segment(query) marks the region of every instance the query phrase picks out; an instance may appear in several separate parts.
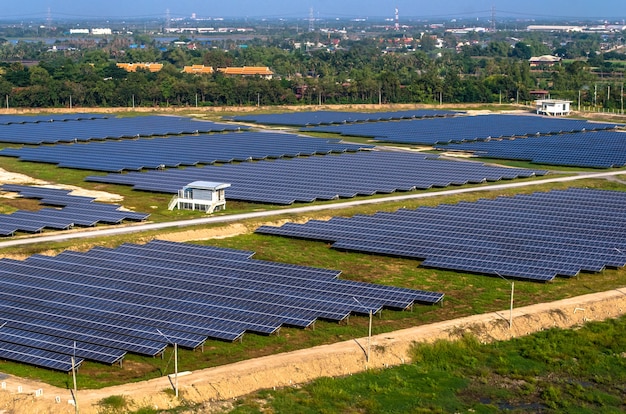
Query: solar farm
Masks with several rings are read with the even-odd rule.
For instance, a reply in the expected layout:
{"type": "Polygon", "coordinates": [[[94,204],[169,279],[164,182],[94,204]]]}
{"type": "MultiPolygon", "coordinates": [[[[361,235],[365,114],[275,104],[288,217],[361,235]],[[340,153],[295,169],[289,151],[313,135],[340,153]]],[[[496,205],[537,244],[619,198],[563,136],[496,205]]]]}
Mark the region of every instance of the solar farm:
{"type": "MultiPolygon", "coordinates": [[[[183,117],[155,116],[124,118],[86,114],[39,116],[0,116],[0,156],[19,164],[36,163],[52,169],[82,170],[81,181],[114,190],[123,186],[128,198],[177,193],[191,182],[227,182],[226,199],[243,203],[250,212],[263,208],[262,203],[279,206],[400,193],[407,194],[466,186],[482,187],[495,182],[522,182],[549,174],[544,165],[610,169],[626,166],[625,135],[620,124],[532,116],[496,115],[469,116],[460,111],[420,110],[372,113],[319,111],[230,117],[219,123],[183,117]],[[514,168],[467,160],[453,160],[407,148],[385,148],[386,143],[431,146],[433,150],[469,152],[479,157],[533,162],[543,168],[514,168]],[[295,127],[291,130],[258,131],[241,123],[295,127]],[[336,133],[344,138],[312,138],[306,132],[336,133]],[[365,144],[348,142],[356,136],[374,140],[365,144]],[[85,170],[109,174],[86,176],[85,170]]],[[[256,249],[237,249],[198,244],[145,240],[109,247],[95,246],[86,251],[63,250],[55,255],[35,254],[24,259],[0,258],[0,358],[63,372],[73,369],[69,357],[75,354],[78,367],[90,361],[106,365],[121,364],[127,353],[150,357],[163,354],[169,343],[191,350],[202,348],[206,341],[236,342],[246,334],[270,336],[286,328],[312,328],[317,321],[346,322],[351,315],[414,309],[415,305],[441,304],[447,292],[424,289],[416,284],[409,288],[344,279],[342,270],[254,259],[256,249]]],[[[334,250],[372,256],[410,259],[416,268],[439,269],[464,274],[493,276],[531,282],[545,282],[626,266],[626,192],[573,188],[476,201],[311,221],[258,227],[253,237],[331,243],[334,250]]],[[[7,238],[34,233],[147,221],[151,215],[69,194],[68,190],[2,183],[0,191],[35,200],[43,207],[37,211],[20,210],[0,215],[0,235],[7,238]]]]}
{"type": "Polygon", "coordinates": [[[14,156],[24,161],[43,162],[56,164],[60,167],[110,172],[118,172],[134,170],[172,168],[202,164],[227,163],[301,156],[324,155],[333,153],[356,152],[373,146],[341,143],[336,139],[314,140],[293,134],[260,132],[189,135],[170,137],[99,142],[88,145],[68,145],[7,148],[0,150],[0,156],[14,156]]]}
{"type": "Polygon", "coordinates": [[[596,190],[572,189],[474,202],[423,208],[348,218],[337,217],[327,221],[313,221],[303,224],[288,223],[280,227],[264,226],[257,229],[258,233],[302,238],[333,243],[335,249],[348,250],[419,259],[424,266],[535,281],[550,281],[557,277],[574,277],[582,271],[599,272],[607,267],[616,268],[626,265],[626,256],[621,249],[626,249],[626,193],[596,190]]]}
{"type": "Polygon", "coordinates": [[[5,184],[0,187],[0,191],[19,193],[24,198],[38,199],[42,205],[50,206],[37,211],[31,211],[19,210],[10,214],[0,214],[0,236],[12,236],[17,232],[39,233],[45,229],[60,230],[68,230],[75,226],[92,227],[100,224],[119,224],[125,221],[146,221],[150,214],[125,211],[120,211],[121,206],[116,205],[94,202],[95,198],[69,195],[70,191],[50,188],[5,184]]]}
{"type": "Polygon", "coordinates": [[[459,116],[455,117],[418,120],[412,120],[331,126],[308,127],[306,131],[336,133],[346,136],[355,136],[368,137],[377,141],[406,144],[425,145],[431,145],[482,140],[491,138],[510,137],[519,137],[601,130],[608,130],[615,129],[620,124],[590,122],[581,120],[548,118],[530,115],[523,116],[517,115],[479,115],[475,116],[459,116]]]}
{"type": "Polygon", "coordinates": [[[369,122],[431,118],[442,117],[450,117],[462,114],[456,111],[431,110],[416,110],[412,111],[376,112],[375,113],[353,112],[324,111],[310,112],[295,112],[276,114],[258,114],[246,116],[229,117],[228,119],[238,122],[249,122],[267,125],[277,125],[301,127],[319,125],[347,124],[369,122]]]}
{"type": "Polygon", "coordinates": [[[537,164],[559,166],[597,168],[617,168],[626,166],[626,133],[613,131],[599,131],[595,132],[587,132],[508,139],[498,139],[467,143],[450,144],[436,148],[443,151],[459,151],[470,152],[478,157],[485,158],[520,160],[528,161],[537,164]]]}
{"type": "Polygon", "coordinates": [[[114,118],[98,117],[78,118],[73,122],[66,122],[64,117],[53,118],[50,122],[30,122],[26,120],[20,123],[12,117],[3,124],[0,117],[0,142],[18,144],[31,144],[35,145],[95,141],[111,139],[116,139],[176,135],[184,135],[215,132],[236,131],[246,128],[225,124],[195,120],[183,117],[163,116],[146,116],[133,118],[114,118]]]}
{"type": "Polygon", "coordinates": [[[480,163],[462,163],[454,161],[438,160],[437,156],[411,153],[375,151],[333,156],[309,157],[205,167],[160,171],[136,172],[87,177],[87,181],[131,185],[137,190],[169,193],[174,194],[187,183],[205,180],[228,182],[232,184],[227,197],[234,200],[287,205],[297,202],[309,202],[406,191],[424,190],[436,187],[442,188],[454,185],[476,184],[545,175],[547,171],[486,166],[480,163]]]}
{"type": "Polygon", "coordinates": [[[170,339],[182,347],[193,349],[200,347],[208,338],[229,341],[239,340],[245,332],[273,335],[284,325],[303,328],[311,326],[318,319],[342,321],[352,313],[363,313],[362,305],[375,313],[386,307],[401,310],[419,303],[434,304],[444,299],[441,293],[382,286],[338,279],[338,271],[252,260],[253,252],[232,250],[161,241],[154,241],[145,245],[123,245],[115,249],[95,248],[85,253],[66,251],[54,257],[35,255],[23,261],[0,259],[0,306],[5,327],[0,331],[0,357],[67,372],[72,369],[69,356],[74,352],[80,365],[84,359],[109,364],[119,362],[127,352],[150,356],[162,353],[170,339]]]}

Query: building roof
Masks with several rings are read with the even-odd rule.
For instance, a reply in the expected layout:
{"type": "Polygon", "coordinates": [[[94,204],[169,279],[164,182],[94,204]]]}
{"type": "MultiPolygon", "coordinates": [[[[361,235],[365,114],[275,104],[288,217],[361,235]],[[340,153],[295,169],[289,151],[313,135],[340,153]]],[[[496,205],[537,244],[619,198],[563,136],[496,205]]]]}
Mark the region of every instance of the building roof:
{"type": "Polygon", "coordinates": [[[184,73],[203,74],[211,74],[215,71],[214,70],[212,66],[196,65],[193,65],[189,66],[184,66],[183,71],[184,73]]]}
{"type": "Polygon", "coordinates": [[[538,100],[535,102],[539,105],[546,104],[561,104],[570,103],[570,105],[573,101],[568,100],[554,99],[541,99],[543,100],[538,100]]]}
{"type": "Polygon", "coordinates": [[[560,62],[561,58],[556,56],[548,55],[543,55],[541,56],[536,57],[532,57],[528,60],[531,62],[544,63],[551,63],[560,62]]]}
{"type": "Polygon", "coordinates": [[[185,188],[201,189],[206,190],[213,190],[213,191],[227,188],[231,186],[231,184],[227,183],[214,182],[208,181],[195,181],[186,185],[185,188]]]}
{"type": "Polygon", "coordinates": [[[151,72],[159,72],[162,68],[164,64],[156,63],[116,63],[117,67],[124,69],[129,72],[134,72],[138,70],[138,69],[142,69],[147,70],[151,72]]]}
{"type": "Polygon", "coordinates": [[[267,76],[275,74],[267,67],[246,66],[242,67],[234,67],[218,68],[218,70],[225,74],[230,75],[246,75],[250,76],[254,75],[267,76]]]}

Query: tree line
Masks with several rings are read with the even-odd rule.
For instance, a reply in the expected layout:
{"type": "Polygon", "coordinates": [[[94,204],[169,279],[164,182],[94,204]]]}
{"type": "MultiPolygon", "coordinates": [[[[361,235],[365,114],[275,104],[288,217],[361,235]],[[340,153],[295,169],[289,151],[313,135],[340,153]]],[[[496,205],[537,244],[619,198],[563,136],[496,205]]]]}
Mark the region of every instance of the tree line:
{"type": "MultiPolygon", "coordinates": [[[[154,43],[142,48],[113,47],[113,42],[97,49],[50,51],[48,47],[37,43],[14,46],[1,45],[0,50],[0,95],[6,97],[7,105],[15,107],[91,107],[245,105],[397,103],[487,103],[531,100],[530,90],[549,89],[554,97],[577,100],[580,95],[584,105],[600,104],[606,107],[616,106],[620,99],[621,87],[606,88],[601,86],[598,100],[597,83],[607,84],[609,80],[599,78],[591,69],[610,64],[594,53],[593,59],[574,60],[545,70],[531,71],[527,58],[537,52],[550,51],[539,41],[519,42],[512,46],[503,41],[493,41],[482,47],[472,44],[460,48],[427,51],[402,48],[384,54],[376,39],[366,40],[342,43],[343,47],[330,51],[325,48],[317,50],[288,49],[281,44],[252,44],[245,48],[207,48],[196,50],[178,47],[158,48],[154,43]],[[254,77],[226,76],[219,72],[209,75],[182,74],[182,66],[193,64],[202,64],[215,67],[236,66],[269,66],[277,75],[271,80],[254,77]],[[130,73],[116,66],[116,62],[159,62],[164,64],[163,69],[156,73],[140,70],[130,73]],[[31,58],[38,59],[35,65],[25,65],[22,60],[31,58]],[[20,62],[10,62],[17,56],[21,57],[20,62]]],[[[611,52],[611,59],[620,60],[624,54],[611,52]]]]}

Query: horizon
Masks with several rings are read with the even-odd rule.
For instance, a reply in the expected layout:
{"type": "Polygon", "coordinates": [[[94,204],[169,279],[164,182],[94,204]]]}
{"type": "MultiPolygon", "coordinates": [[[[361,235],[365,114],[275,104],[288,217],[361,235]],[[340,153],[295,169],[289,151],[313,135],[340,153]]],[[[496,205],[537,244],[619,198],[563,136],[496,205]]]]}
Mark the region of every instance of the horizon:
{"type": "Polygon", "coordinates": [[[418,6],[411,0],[397,0],[391,4],[383,0],[345,0],[338,4],[329,0],[311,0],[306,4],[299,4],[286,0],[267,0],[262,3],[249,0],[234,0],[226,4],[210,4],[197,0],[136,0],[131,3],[116,0],[95,4],[74,0],[25,0],[4,5],[0,20],[31,20],[137,19],[164,18],[169,15],[172,19],[191,18],[193,14],[199,19],[223,18],[228,19],[308,19],[312,16],[316,19],[338,18],[342,19],[367,18],[372,19],[393,18],[397,7],[401,20],[455,19],[470,20],[490,19],[493,13],[500,19],[547,20],[621,20],[626,18],[626,1],[610,0],[597,4],[585,1],[575,1],[555,0],[547,4],[541,0],[527,0],[522,7],[514,0],[477,0],[470,3],[462,0],[448,0],[418,6]]]}

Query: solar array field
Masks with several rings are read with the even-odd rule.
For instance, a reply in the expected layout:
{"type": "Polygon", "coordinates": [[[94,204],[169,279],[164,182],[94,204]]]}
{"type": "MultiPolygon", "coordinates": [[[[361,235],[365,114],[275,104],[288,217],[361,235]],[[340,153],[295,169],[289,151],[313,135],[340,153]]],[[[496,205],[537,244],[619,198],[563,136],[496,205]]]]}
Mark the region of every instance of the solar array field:
{"type": "Polygon", "coordinates": [[[590,132],[521,138],[454,144],[438,147],[439,150],[468,151],[479,157],[503,159],[526,160],[537,164],[597,168],[613,168],[626,166],[626,133],[613,131],[601,131],[597,132],[590,132]]]}
{"type": "Polygon", "coordinates": [[[270,125],[300,126],[321,125],[344,124],[363,122],[370,122],[387,121],[405,119],[414,119],[457,116],[460,112],[440,110],[410,110],[408,111],[378,112],[370,113],[358,112],[323,111],[311,112],[296,112],[276,114],[258,114],[243,116],[236,116],[229,119],[239,122],[253,122],[261,124],[270,125]]]}
{"type": "Polygon", "coordinates": [[[395,213],[380,212],[373,215],[348,218],[336,217],[326,222],[313,220],[303,224],[288,223],[280,227],[263,226],[257,229],[258,233],[293,237],[332,242],[334,248],[421,259],[424,266],[536,281],[550,281],[557,276],[572,277],[583,271],[598,272],[607,267],[623,267],[626,262],[626,193],[609,191],[582,189],[571,189],[523,195],[434,207],[424,207],[413,210],[400,210],[395,213]]]}
{"type": "Polygon", "coordinates": [[[148,218],[149,214],[118,210],[121,206],[117,205],[94,202],[95,198],[68,195],[71,191],[67,190],[5,184],[0,187],[1,191],[18,192],[25,198],[39,199],[41,204],[53,206],[57,208],[43,208],[37,211],[19,210],[10,214],[0,214],[0,236],[10,236],[19,231],[33,233],[40,232],[45,229],[66,230],[76,226],[90,227],[99,224],[118,224],[126,220],[143,221],[148,218]]]}
{"type": "Polygon", "coordinates": [[[409,144],[431,145],[480,140],[499,137],[528,136],[598,130],[614,129],[618,124],[597,123],[568,119],[548,118],[537,116],[498,115],[482,115],[478,116],[465,116],[419,120],[413,120],[332,126],[308,127],[306,131],[338,133],[347,136],[356,136],[369,137],[380,141],[409,144]]]}
{"type": "Polygon", "coordinates": [[[0,349],[0,358],[8,359],[63,371],[71,370],[70,355],[76,354],[79,362],[86,359],[106,363],[116,363],[128,352],[151,356],[163,352],[169,340],[183,347],[194,349],[210,338],[231,341],[241,338],[245,331],[271,335],[285,325],[304,328],[310,326],[319,318],[338,322],[353,313],[377,312],[383,308],[406,309],[417,303],[434,304],[444,299],[442,293],[392,287],[338,279],[338,271],[262,261],[251,259],[253,252],[161,241],[153,241],[145,245],[125,244],[115,249],[95,248],[87,252],[66,251],[54,257],[35,255],[23,260],[0,259],[0,349]]]}
{"type": "Polygon", "coordinates": [[[123,118],[88,118],[79,120],[75,122],[30,122],[18,124],[16,123],[0,126],[0,142],[20,144],[50,144],[99,140],[191,134],[232,131],[237,131],[246,127],[236,126],[205,121],[200,121],[182,117],[158,116],[144,116],[146,117],[123,118]]]}
{"type": "Polygon", "coordinates": [[[26,161],[54,163],[61,167],[111,172],[120,172],[126,170],[157,169],[167,167],[191,166],[199,164],[227,163],[237,161],[246,161],[273,158],[305,156],[347,152],[353,152],[372,147],[367,145],[344,144],[337,140],[312,139],[292,134],[278,133],[246,132],[209,135],[190,135],[174,137],[98,142],[85,144],[11,148],[0,149],[0,156],[14,156],[26,161]]]}
{"type": "Polygon", "coordinates": [[[334,156],[311,157],[194,168],[141,172],[88,177],[86,181],[131,185],[138,190],[176,194],[182,187],[194,181],[218,181],[232,184],[226,193],[226,199],[289,205],[296,202],[308,202],[403,191],[409,191],[454,185],[475,184],[506,179],[525,178],[546,173],[545,171],[487,166],[480,163],[439,160],[435,156],[422,154],[395,152],[370,151],[334,156]]]}

